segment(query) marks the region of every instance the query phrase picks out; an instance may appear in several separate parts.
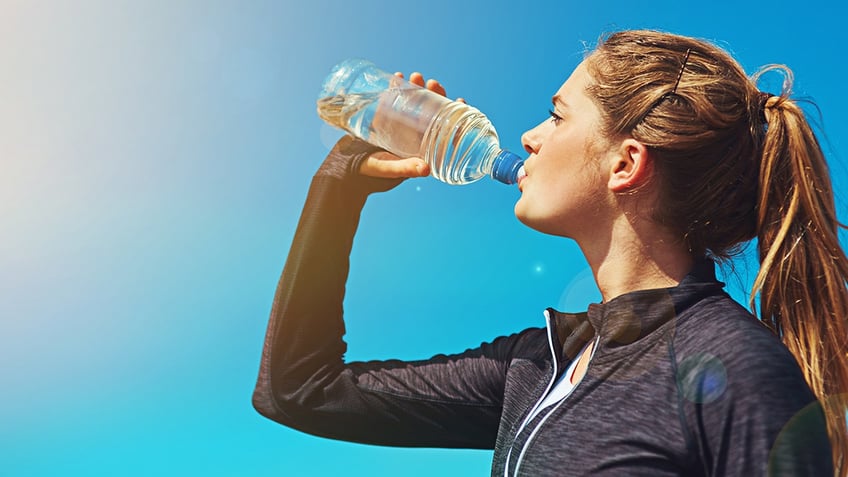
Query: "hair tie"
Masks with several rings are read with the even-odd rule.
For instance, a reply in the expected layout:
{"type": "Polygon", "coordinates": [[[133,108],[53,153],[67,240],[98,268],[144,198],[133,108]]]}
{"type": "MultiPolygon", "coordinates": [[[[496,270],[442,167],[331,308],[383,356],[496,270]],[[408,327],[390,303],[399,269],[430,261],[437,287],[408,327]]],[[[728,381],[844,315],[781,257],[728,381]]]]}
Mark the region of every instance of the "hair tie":
{"type": "Polygon", "coordinates": [[[769,93],[761,91],[757,93],[758,103],[758,109],[757,109],[761,122],[766,123],[767,119],[765,115],[766,104],[769,99],[776,95],[769,93]]]}

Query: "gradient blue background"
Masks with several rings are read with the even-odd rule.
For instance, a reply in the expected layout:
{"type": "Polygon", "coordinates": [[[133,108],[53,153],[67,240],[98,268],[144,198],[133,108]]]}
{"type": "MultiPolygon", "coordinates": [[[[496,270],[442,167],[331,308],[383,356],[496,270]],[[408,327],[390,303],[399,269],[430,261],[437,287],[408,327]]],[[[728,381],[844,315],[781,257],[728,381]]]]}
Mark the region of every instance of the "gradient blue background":
{"type": "MultiPolygon", "coordinates": [[[[491,116],[506,147],[520,152],[520,133],[546,117],[550,97],[601,33],[627,28],[656,28],[715,40],[733,52],[750,73],[766,63],[786,63],[796,72],[796,93],[819,103],[843,221],[848,177],[843,161],[848,124],[846,117],[843,6],[819,0],[771,4],[735,1],[687,2],[465,1],[397,2],[322,0],[296,2],[55,0],[47,1],[0,0],[0,393],[0,474],[12,476],[110,476],[187,475],[210,476],[431,476],[488,475],[491,453],[482,451],[393,449],[343,443],[308,436],[262,419],[249,404],[270,304],[311,176],[338,133],[321,124],[314,109],[320,83],[333,64],[347,57],[364,57],[391,71],[422,71],[443,81],[450,96],[462,96],[491,116]]],[[[420,178],[369,201],[355,245],[347,302],[349,359],[417,358],[464,349],[496,336],[543,323],[541,309],[551,305],[574,310],[598,298],[579,252],[572,243],[526,230],[511,214],[518,190],[487,181],[459,188],[420,178]]],[[[742,268],[731,289],[741,299],[754,271],[742,268]]]]}

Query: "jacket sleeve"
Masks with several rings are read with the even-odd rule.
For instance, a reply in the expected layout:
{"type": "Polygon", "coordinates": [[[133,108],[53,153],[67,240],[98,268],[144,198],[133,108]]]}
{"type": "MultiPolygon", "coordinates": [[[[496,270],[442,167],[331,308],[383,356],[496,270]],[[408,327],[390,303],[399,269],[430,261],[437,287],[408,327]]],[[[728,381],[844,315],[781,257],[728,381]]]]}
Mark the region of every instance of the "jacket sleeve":
{"type": "Polygon", "coordinates": [[[344,139],[332,152],[313,180],[275,296],[262,353],[259,375],[253,397],[253,405],[262,415],[290,427],[318,436],[380,445],[484,448],[493,449],[499,421],[508,357],[515,338],[503,338],[456,355],[439,355],[423,361],[409,362],[396,361],[344,362],[345,343],[342,305],[349,264],[349,254],[361,210],[369,193],[393,187],[397,182],[362,177],[350,170],[369,152],[361,150],[364,146],[344,139]]]}

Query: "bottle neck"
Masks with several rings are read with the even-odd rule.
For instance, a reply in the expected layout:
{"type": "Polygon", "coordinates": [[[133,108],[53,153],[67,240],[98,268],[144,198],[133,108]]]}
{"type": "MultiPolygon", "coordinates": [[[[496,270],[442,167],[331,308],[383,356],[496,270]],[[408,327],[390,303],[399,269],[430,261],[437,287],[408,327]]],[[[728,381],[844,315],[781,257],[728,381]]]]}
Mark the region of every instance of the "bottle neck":
{"type": "Polygon", "coordinates": [[[523,165],[524,161],[521,157],[507,150],[501,150],[494,159],[493,166],[491,174],[493,178],[505,184],[513,184],[517,183],[519,171],[523,165]]]}

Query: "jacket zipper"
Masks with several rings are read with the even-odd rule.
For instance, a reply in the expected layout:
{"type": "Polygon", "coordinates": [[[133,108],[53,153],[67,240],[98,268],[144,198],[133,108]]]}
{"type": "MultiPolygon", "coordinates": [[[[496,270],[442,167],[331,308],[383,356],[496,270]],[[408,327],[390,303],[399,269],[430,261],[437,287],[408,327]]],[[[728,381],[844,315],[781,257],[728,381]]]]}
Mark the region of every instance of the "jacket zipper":
{"type": "MultiPolygon", "coordinates": [[[[553,342],[549,310],[543,312],[546,322],[546,329],[549,347],[551,353],[553,366],[553,372],[550,380],[545,390],[527,415],[518,429],[509,448],[506,458],[504,472],[504,477],[510,477],[508,473],[512,450],[518,437],[534,415],[536,410],[549,392],[556,379],[558,368],[558,361],[556,358],[553,342]]],[[[518,465],[517,463],[514,475],[517,475],[518,465]]],[[[519,462],[520,465],[520,457],[519,462]]]]}
{"type": "MultiPolygon", "coordinates": [[[[583,379],[581,378],[580,382],[574,385],[562,399],[551,407],[551,408],[538,423],[526,440],[519,455],[513,475],[513,477],[518,477],[519,469],[530,443],[546,421],[572,393],[582,383],[583,379]]],[[[596,336],[592,352],[587,363],[587,370],[595,354],[600,336],[596,336]]],[[[543,396],[542,399],[549,393],[549,388],[543,396]]],[[[507,470],[509,461],[509,454],[508,452],[507,463],[507,470]]],[[[537,402],[537,406],[541,404],[541,400],[537,402]]],[[[551,344],[551,350],[553,355],[553,348],[551,344]]],[[[554,355],[554,363],[556,363],[556,359],[554,355]]],[[[515,438],[512,444],[515,445],[515,438]]],[[[512,446],[509,450],[511,454],[512,446]]],[[[549,332],[549,341],[550,339],[550,330],[549,332]]],[[[515,435],[517,440],[518,434],[515,435]]],[[[555,371],[554,376],[557,376],[555,371]]],[[[554,369],[556,370],[556,364],[554,369]]],[[[535,406],[532,414],[535,410],[535,406]]]]}

